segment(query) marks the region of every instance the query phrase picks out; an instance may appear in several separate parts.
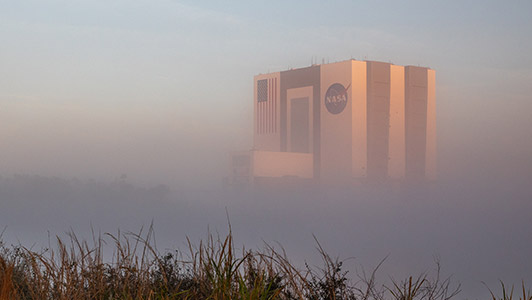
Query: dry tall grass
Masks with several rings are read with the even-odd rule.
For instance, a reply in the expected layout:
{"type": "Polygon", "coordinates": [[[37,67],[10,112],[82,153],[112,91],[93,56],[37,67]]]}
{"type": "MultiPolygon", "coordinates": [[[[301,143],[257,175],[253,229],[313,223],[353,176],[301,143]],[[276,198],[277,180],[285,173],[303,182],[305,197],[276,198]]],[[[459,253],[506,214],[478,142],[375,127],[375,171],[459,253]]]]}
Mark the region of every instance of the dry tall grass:
{"type": "MultiPolygon", "coordinates": [[[[436,274],[430,277],[426,274],[401,281],[394,281],[390,287],[376,284],[375,273],[378,267],[370,274],[358,276],[356,282],[351,282],[342,268],[342,260],[330,258],[318,242],[318,249],[323,259],[323,268],[297,268],[292,264],[283,250],[279,251],[268,245],[261,251],[243,250],[238,255],[231,233],[224,237],[210,235],[197,246],[188,240],[188,253],[182,253],[177,251],[160,254],[154,246],[152,227],[139,233],[94,235],[91,243],[81,240],[72,232],[65,238],[56,237],[56,246],[41,252],[34,251],[21,246],[8,247],[2,244],[0,234],[0,300],[23,299],[58,299],[62,300],[95,299],[256,299],[309,299],[314,300],[331,299],[384,300],[449,300],[459,292],[459,286],[452,288],[450,278],[440,279],[439,264],[436,274]],[[107,262],[104,258],[103,251],[107,242],[111,243],[113,254],[107,262]]],[[[503,285],[503,300],[511,300],[503,285]]],[[[523,284],[523,300],[532,300],[530,294],[526,295],[523,284]]],[[[498,300],[494,295],[492,300],[498,300]]]]}

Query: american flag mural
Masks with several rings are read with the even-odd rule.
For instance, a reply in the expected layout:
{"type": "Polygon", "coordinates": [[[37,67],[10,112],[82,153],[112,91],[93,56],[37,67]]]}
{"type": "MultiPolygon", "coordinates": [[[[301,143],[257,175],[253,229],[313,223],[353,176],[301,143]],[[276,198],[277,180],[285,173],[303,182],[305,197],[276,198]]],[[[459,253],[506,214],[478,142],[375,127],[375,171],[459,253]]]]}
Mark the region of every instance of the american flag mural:
{"type": "Polygon", "coordinates": [[[257,80],[257,108],[256,112],[257,132],[259,134],[269,134],[277,132],[277,113],[276,115],[277,107],[277,78],[269,78],[267,79],[257,80]]]}

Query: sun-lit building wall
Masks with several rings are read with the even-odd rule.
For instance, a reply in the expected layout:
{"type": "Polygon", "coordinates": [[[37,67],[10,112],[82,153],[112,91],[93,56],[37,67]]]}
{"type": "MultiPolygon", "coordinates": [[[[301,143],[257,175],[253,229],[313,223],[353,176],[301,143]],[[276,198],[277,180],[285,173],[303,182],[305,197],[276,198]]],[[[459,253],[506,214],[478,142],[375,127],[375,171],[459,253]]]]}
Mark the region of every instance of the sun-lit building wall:
{"type": "Polygon", "coordinates": [[[296,177],[308,179],[313,179],[313,163],[312,165],[313,156],[309,153],[284,152],[262,151],[251,151],[251,158],[255,177],[296,177]]]}
{"type": "Polygon", "coordinates": [[[407,179],[416,181],[425,179],[427,130],[428,92],[428,79],[427,68],[411,66],[405,66],[405,142],[406,160],[405,175],[407,179]]]}
{"type": "Polygon", "coordinates": [[[425,178],[433,181],[437,179],[437,145],[436,122],[436,110],[435,87],[435,71],[431,69],[427,70],[428,75],[427,104],[427,120],[426,143],[425,171],[425,178]]]}
{"type": "Polygon", "coordinates": [[[322,65],[320,69],[320,83],[321,87],[320,104],[321,128],[320,132],[321,138],[321,181],[328,184],[342,184],[349,183],[352,178],[352,126],[353,122],[352,117],[352,101],[348,101],[353,97],[350,95],[352,79],[351,66],[350,61],[341,62],[322,65]]]}
{"type": "Polygon", "coordinates": [[[405,100],[405,93],[404,66],[390,65],[390,102],[389,123],[390,121],[388,148],[388,154],[389,158],[388,163],[388,177],[395,179],[399,179],[404,178],[405,174],[405,100]]]}
{"type": "Polygon", "coordinates": [[[382,180],[386,179],[388,171],[388,160],[389,156],[388,152],[390,120],[390,64],[388,63],[369,61],[367,64],[367,130],[368,134],[367,139],[367,158],[368,178],[374,180],[382,180]]]}
{"type": "Polygon", "coordinates": [[[367,176],[367,77],[367,63],[364,61],[351,60],[351,86],[350,93],[352,105],[351,113],[352,117],[352,134],[351,138],[352,144],[352,158],[351,162],[352,172],[352,177],[357,181],[364,180],[367,176]]]}

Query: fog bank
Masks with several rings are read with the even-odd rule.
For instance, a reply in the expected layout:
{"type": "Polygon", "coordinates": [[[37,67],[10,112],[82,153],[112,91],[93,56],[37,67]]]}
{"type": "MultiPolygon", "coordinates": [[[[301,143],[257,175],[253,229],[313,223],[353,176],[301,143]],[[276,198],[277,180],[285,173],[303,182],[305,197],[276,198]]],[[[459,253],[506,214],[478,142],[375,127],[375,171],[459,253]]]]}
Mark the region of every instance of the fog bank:
{"type": "Polygon", "coordinates": [[[208,231],[224,235],[228,232],[227,211],[238,248],[261,248],[266,242],[277,247],[283,246],[294,263],[302,266],[305,261],[313,265],[320,265],[313,234],[330,254],[347,260],[345,264],[353,279],[363,266],[368,271],[385,257],[389,256],[378,274],[383,283],[391,276],[397,278],[432,270],[435,256],[442,261],[444,275],[451,275],[464,286],[459,298],[480,299],[488,296],[488,292],[481,282],[486,282],[490,288],[497,288],[498,278],[508,283],[531,282],[532,222],[530,218],[532,190],[522,183],[459,184],[453,181],[441,182],[437,185],[404,187],[388,186],[325,190],[320,188],[271,190],[249,190],[231,191],[219,189],[201,190],[194,189],[172,190],[165,186],[139,187],[122,180],[106,182],[71,180],[33,176],[4,177],[0,181],[0,219],[6,227],[3,238],[6,242],[23,244],[37,249],[47,247],[50,237],[72,230],[85,239],[91,239],[91,228],[98,232],[138,232],[142,227],[147,228],[153,221],[158,249],[162,251],[178,248],[186,251],[186,236],[194,242],[206,237],[208,231]]]}

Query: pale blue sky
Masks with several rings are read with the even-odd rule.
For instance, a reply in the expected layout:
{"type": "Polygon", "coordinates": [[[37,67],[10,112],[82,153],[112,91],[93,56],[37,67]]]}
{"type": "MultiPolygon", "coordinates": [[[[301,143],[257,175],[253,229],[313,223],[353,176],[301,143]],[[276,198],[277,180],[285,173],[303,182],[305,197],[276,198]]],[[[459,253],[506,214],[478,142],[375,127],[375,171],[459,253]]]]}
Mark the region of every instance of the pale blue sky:
{"type": "Polygon", "coordinates": [[[227,151],[249,147],[251,141],[252,75],[309,65],[312,60],[338,61],[350,58],[389,61],[397,64],[429,66],[437,71],[437,89],[440,160],[454,158],[467,141],[479,147],[492,147],[494,153],[511,145],[523,157],[528,158],[532,135],[523,131],[516,140],[515,132],[532,125],[530,119],[532,87],[532,1],[230,1],[181,1],[113,0],[42,1],[0,1],[0,92],[1,144],[4,158],[0,163],[0,174],[33,173],[62,176],[117,176],[123,172],[138,180],[179,182],[205,176],[214,181],[222,173],[227,151]],[[206,162],[218,171],[206,174],[196,168],[198,162],[206,162]]]}

